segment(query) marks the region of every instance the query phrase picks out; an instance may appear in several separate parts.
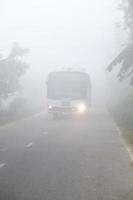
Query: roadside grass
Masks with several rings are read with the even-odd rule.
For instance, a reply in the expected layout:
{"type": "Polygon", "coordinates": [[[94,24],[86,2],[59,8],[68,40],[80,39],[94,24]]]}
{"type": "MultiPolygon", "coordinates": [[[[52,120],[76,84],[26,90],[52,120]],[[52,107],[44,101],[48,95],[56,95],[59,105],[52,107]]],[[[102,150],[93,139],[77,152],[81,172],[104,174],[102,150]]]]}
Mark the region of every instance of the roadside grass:
{"type": "Polygon", "coordinates": [[[133,128],[129,129],[131,128],[124,128],[120,127],[122,132],[122,135],[123,137],[130,146],[132,149],[133,151],[133,128]]]}
{"type": "Polygon", "coordinates": [[[133,123],[131,126],[131,123],[129,123],[121,118],[114,116],[116,117],[113,117],[115,121],[119,127],[121,131],[122,135],[122,136],[126,142],[130,147],[132,150],[133,152],[133,123]]]}
{"type": "Polygon", "coordinates": [[[109,110],[112,117],[119,127],[121,131],[122,135],[122,136],[132,150],[133,152],[133,100],[132,98],[132,102],[128,99],[126,98],[124,102],[120,102],[120,103],[115,105],[115,106],[110,107],[110,109],[109,110]]]}
{"type": "Polygon", "coordinates": [[[27,110],[25,109],[24,111],[24,109],[19,112],[15,112],[15,110],[12,114],[12,112],[2,113],[0,116],[0,126],[3,126],[10,123],[20,120],[24,119],[39,113],[46,110],[47,109],[45,109],[41,107],[38,108],[29,110],[27,108],[27,110]]]}

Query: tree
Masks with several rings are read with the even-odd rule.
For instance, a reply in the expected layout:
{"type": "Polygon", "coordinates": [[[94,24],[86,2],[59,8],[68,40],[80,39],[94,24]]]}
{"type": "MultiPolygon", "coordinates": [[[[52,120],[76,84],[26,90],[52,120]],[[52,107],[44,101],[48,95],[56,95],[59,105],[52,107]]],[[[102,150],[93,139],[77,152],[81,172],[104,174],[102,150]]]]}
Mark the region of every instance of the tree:
{"type": "Polygon", "coordinates": [[[107,68],[108,71],[112,71],[115,66],[117,66],[117,64],[121,64],[121,67],[119,72],[118,75],[119,80],[121,81],[127,78],[129,78],[131,79],[131,83],[133,86],[133,0],[122,0],[122,2],[120,6],[118,7],[124,12],[124,16],[123,29],[124,27],[127,31],[129,35],[128,45],[127,43],[126,46],[116,57],[110,64],[107,68]]]}
{"type": "Polygon", "coordinates": [[[0,58],[0,99],[2,98],[6,98],[10,95],[12,95],[16,92],[21,88],[20,82],[21,78],[25,73],[28,67],[28,64],[24,62],[23,62],[21,58],[28,52],[28,49],[21,48],[18,43],[14,43],[11,50],[9,54],[6,58],[0,58]]]}

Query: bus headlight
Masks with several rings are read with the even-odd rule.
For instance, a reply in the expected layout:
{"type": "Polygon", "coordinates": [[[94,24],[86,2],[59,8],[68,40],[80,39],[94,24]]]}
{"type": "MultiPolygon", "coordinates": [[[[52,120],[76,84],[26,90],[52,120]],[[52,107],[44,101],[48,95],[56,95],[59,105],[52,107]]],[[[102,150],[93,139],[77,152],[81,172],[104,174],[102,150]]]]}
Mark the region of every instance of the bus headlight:
{"type": "Polygon", "coordinates": [[[78,111],[79,113],[83,113],[87,111],[87,108],[85,104],[79,104],[78,107],[78,111]]]}
{"type": "Polygon", "coordinates": [[[52,109],[52,105],[49,105],[48,108],[51,109],[52,109]]]}

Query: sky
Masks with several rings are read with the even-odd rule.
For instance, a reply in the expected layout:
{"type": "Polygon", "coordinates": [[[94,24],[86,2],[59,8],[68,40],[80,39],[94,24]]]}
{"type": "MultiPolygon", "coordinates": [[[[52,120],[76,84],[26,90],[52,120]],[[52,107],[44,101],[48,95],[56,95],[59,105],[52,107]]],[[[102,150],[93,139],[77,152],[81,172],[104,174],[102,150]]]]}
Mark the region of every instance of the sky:
{"type": "Polygon", "coordinates": [[[26,57],[26,61],[31,65],[25,77],[23,83],[28,94],[35,96],[34,95],[35,88],[41,88],[37,90],[38,94],[42,92],[42,88],[48,73],[48,72],[57,67],[72,66],[74,67],[79,66],[86,68],[91,75],[94,84],[100,85],[104,84],[104,77],[106,65],[109,63],[116,45],[116,39],[115,24],[119,18],[117,7],[119,0],[66,0],[0,0],[0,23],[1,29],[0,36],[1,50],[6,54],[15,40],[17,42],[22,46],[30,49],[30,54],[26,57]]]}

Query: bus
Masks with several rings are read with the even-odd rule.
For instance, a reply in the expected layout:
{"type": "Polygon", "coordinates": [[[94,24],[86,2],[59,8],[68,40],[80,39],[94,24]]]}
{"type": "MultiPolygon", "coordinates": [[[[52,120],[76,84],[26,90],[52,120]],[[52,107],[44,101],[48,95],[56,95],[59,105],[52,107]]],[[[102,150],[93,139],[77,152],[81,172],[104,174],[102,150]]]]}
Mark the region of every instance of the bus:
{"type": "Polygon", "coordinates": [[[89,112],[91,104],[91,83],[90,78],[87,72],[82,71],[70,70],[61,70],[59,71],[54,71],[49,73],[47,83],[47,103],[48,113],[52,114],[54,118],[55,118],[62,115],[68,115],[72,114],[81,115],[85,115],[89,112]]]}

